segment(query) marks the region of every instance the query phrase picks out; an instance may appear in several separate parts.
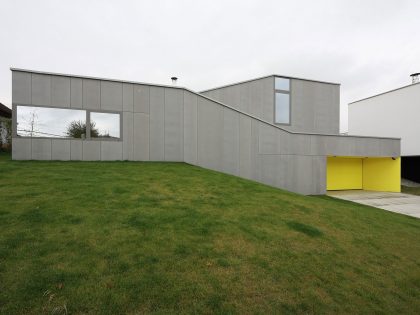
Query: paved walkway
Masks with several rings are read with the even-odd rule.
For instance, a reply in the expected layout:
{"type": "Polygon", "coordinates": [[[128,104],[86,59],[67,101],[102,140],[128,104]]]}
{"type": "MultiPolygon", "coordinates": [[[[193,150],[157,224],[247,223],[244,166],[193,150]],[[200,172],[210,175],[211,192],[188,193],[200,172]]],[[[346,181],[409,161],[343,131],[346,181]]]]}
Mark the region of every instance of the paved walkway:
{"type": "Polygon", "coordinates": [[[386,192],[380,192],[357,190],[349,190],[347,191],[331,191],[327,192],[327,195],[337,198],[346,200],[375,207],[386,210],[411,216],[418,218],[420,218],[420,196],[410,195],[410,194],[386,192]]]}

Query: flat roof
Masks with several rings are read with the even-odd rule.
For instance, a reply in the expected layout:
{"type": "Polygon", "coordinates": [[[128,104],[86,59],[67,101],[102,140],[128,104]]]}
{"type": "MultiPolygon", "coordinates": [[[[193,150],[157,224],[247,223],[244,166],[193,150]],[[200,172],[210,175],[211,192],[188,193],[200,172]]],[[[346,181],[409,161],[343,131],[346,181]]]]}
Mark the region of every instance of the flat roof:
{"type": "Polygon", "coordinates": [[[386,94],[391,93],[395,91],[401,90],[410,87],[415,86],[420,84],[420,82],[416,83],[414,83],[404,86],[394,89],[377,94],[364,98],[354,101],[348,104],[349,105],[362,101],[372,98],[380,96],[386,94]]]}
{"type": "Polygon", "coordinates": [[[228,84],[200,91],[200,93],[206,92],[227,87],[241,84],[254,81],[263,79],[271,77],[280,77],[290,79],[307,81],[320,83],[327,84],[337,85],[341,85],[340,83],[336,83],[332,82],[324,81],[317,80],[304,78],[300,78],[291,76],[276,74],[270,74],[272,75],[268,75],[251,79],[241,81],[228,84]]]}
{"type": "Polygon", "coordinates": [[[16,68],[11,67],[10,69],[11,71],[24,72],[38,74],[39,74],[68,77],[75,78],[88,79],[105,81],[114,82],[125,83],[136,84],[152,86],[165,87],[184,89],[185,89],[185,87],[174,85],[169,85],[150,83],[134,81],[125,80],[119,79],[115,79],[99,77],[89,76],[70,74],[59,73],[42,71],[26,69],[16,68]]]}

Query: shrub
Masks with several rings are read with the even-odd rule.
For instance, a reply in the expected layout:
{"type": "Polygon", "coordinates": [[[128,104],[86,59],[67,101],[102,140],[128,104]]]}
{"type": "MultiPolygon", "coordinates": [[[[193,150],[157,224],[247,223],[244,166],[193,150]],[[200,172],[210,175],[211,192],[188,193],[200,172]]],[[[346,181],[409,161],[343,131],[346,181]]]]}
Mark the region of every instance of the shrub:
{"type": "MultiPolygon", "coordinates": [[[[68,137],[75,138],[82,138],[82,134],[86,136],[86,122],[82,121],[78,120],[80,121],[72,121],[68,127],[66,132],[68,137]]],[[[94,122],[91,122],[90,125],[91,133],[91,137],[98,137],[98,131],[94,122]]]]}
{"type": "Polygon", "coordinates": [[[0,117],[0,150],[11,150],[11,145],[12,145],[11,141],[12,135],[12,120],[9,118],[0,117]]]}

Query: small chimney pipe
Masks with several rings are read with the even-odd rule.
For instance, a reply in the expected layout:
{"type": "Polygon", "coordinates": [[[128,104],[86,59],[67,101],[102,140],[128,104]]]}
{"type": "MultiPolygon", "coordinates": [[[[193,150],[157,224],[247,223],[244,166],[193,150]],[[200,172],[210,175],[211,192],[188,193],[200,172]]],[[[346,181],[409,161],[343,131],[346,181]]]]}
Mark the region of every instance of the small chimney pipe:
{"type": "Polygon", "coordinates": [[[177,84],[177,79],[179,78],[175,77],[171,77],[172,83],[172,85],[176,86],[177,84]]]}
{"type": "Polygon", "coordinates": [[[420,81],[420,77],[419,79],[420,73],[414,73],[409,76],[412,78],[412,84],[419,83],[420,81]]]}

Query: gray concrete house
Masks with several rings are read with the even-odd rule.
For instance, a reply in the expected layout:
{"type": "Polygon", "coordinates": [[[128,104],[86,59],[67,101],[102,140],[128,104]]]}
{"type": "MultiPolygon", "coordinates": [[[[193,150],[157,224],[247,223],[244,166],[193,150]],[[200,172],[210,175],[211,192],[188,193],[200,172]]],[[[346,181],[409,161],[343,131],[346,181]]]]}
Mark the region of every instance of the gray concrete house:
{"type": "Polygon", "coordinates": [[[325,194],[327,190],[356,189],[399,191],[400,171],[400,139],[339,135],[339,84],[274,75],[209,90],[198,93],[183,87],[171,86],[16,69],[12,69],[13,135],[13,160],[66,160],[107,161],[112,160],[184,162],[249,179],[302,194],[325,194]]]}

